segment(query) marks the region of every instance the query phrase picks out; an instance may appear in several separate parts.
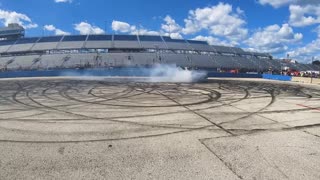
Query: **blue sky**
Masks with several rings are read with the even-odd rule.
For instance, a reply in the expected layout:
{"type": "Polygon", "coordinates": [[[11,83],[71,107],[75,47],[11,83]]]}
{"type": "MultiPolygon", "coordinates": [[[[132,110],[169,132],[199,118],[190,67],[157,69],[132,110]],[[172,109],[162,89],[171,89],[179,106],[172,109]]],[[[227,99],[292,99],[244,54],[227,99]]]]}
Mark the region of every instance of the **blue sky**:
{"type": "Polygon", "coordinates": [[[153,35],[158,34],[171,36],[173,38],[180,38],[205,40],[212,44],[237,46],[252,51],[266,52],[278,57],[285,57],[287,53],[293,58],[302,62],[310,62],[313,56],[320,60],[320,0],[226,0],[222,1],[208,0],[164,0],[158,1],[140,0],[28,0],[0,0],[0,24],[5,25],[9,23],[19,23],[27,29],[27,36],[55,35],[64,34],[97,34],[108,33],[131,34],[148,34],[153,35]]]}

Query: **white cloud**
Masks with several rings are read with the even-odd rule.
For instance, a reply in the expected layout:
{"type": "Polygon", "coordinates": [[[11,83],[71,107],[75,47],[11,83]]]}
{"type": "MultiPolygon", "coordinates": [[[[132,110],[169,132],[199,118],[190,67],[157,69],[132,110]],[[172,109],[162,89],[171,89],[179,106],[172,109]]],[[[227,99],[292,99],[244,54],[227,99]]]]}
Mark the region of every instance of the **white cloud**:
{"type": "Polygon", "coordinates": [[[290,5],[289,9],[290,11],[290,19],[289,21],[292,26],[300,27],[307,26],[320,23],[320,4],[318,5],[308,5],[304,6],[296,5],[290,5]]]}
{"type": "Polygon", "coordinates": [[[138,28],[137,27],[126,22],[123,22],[114,20],[112,23],[112,30],[116,32],[126,33],[131,34],[148,35],[160,35],[160,33],[156,31],[151,31],[142,27],[138,28]]]}
{"type": "Polygon", "coordinates": [[[165,36],[169,36],[174,39],[181,39],[183,38],[181,34],[182,32],[182,27],[178,24],[176,22],[171,16],[167,15],[163,20],[165,23],[161,25],[161,30],[165,32],[161,34],[164,34],[165,36]]]}
{"type": "Polygon", "coordinates": [[[1,10],[0,8],[0,21],[6,26],[11,23],[17,23],[22,26],[26,29],[37,28],[38,26],[38,25],[32,22],[32,21],[27,15],[15,12],[16,11],[9,11],[1,10]]]}
{"type": "Polygon", "coordinates": [[[209,43],[211,45],[218,45],[227,46],[234,45],[227,42],[228,41],[223,41],[219,39],[212,36],[203,36],[199,35],[192,39],[193,40],[205,41],[209,43]]]}
{"type": "Polygon", "coordinates": [[[163,19],[165,23],[161,25],[161,31],[159,31],[149,30],[141,26],[138,28],[137,26],[131,25],[130,24],[126,22],[118,21],[114,20],[112,23],[112,30],[116,32],[132,34],[147,35],[159,35],[161,34],[165,36],[170,36],[171,38],[178,39],[182,39],[181,31],[182,29],[175,21],[172,17],[168,16],[167,16],[163,19]]]}
{"type": "Polygon", "coordinates": [[[171,32],[175,33],[177,32],[181,32],[182,29],[179,24],[175,23],[177,22],[170,16],[168,15],[163,19],[165,22],[166,23],[161,25],[161,29],[167,32],[171,32]]]}
{"type": "Polygon", "coordinates": [[[248,35],[248,30],[244,26],[246,23],[246,21],[240,17],[245,13],[238,7],[234,13],[233,9],[230,4],[219,3],[218,5],[210,7],[200,8],[193,10],[189,11],[189,15],[187,19],[185,19],[185,28],[182,30],[184,34],[194,34],[203,30],[208,30],[209,34],[217,36],[225,37],[231,40],[238,40],[243,39],[248,35]]]}
{"type": "Polygon", "coordinates": [[[136,30],[136,27],[135,26],[131,26],[131,25],[125,22],[117,21],[113,21],[112,24],[112,30],[117,31],[123,33],[128,33],[128,32],[136,30]]]}
{"type": "Polygon", "coordinates": [[[274,8],[278,8],[285,5],[289,5],[288,4],[296,2],[296,0],[259,0],[259,3],[263,5],[267,5],[268,4],[274,7],[274,8]]]}
{"type": "Polygon", "coordinates": [[[45,25],[44,28],[45,30],[50,31],[54,31],[56,29],[55,26],[51,25],[45,25]]]}
{"type": "Polygon", "coordinates": [[[320,24],[318,27],[314,29],[314,33],[315,31],[318,35],[318,38],[320,38],[320,24]]]}
{"type": "Polygon", "coordinates": [[[312,57],[320,58],[320,38],[319,38],[315,40],[303,47],[301,47],[287,53],[293,58],[296,58],[303,62],[310,63],[310,62],[312,59],[312,57]]]}
{"type": "Polygon", "coordinates": [[[70,35],[70,33],[68,32],[62,31],[64,30],[59,29],[52,25],[45,25],[44,28],[45,30],[50,31],[55,33],[55,35],[70,35]]]}
{"type": "Polygon", "coordinates": [[[74,29],[80,32],[80,34],[84,35],[89,34],[101,34],[105,33],[104,30],[96,26],[94,26],[86,22],[81,22],[77,24],[74,24],[74,29]]]}
{"type": "Polygon", "coordinates": [[[274,7],[274,8],[278,8],[283,6],[292,5],[305,5],[316,4],[320,4],[320,1],[318,0],[259,0],[258,2],[263,5],[270,5],[274,7]]]}
{"type": "Polygon", "coordinates": [[[263,5],[267,5],[268,4],[274,7],[274,8],[278,8],[284,6],[289,6],[290,15],[289,20],[290,25],[296,27],[301,27],[308,26],[320,23],[320,0],[259,0],[259,3],[263,5]]]}
{"type": "Polygon", "coordinates": [[[157,35],[161,34],[165,36],[169,36],[175,39],[181,39],[183,38],[182,34],[186,34],[186,35],[198,33],[203,30],[207,30],[210,35],[225,37],[229,40],[229,44],[239,44],[235,42],[243,39],[248,35],[248,30],[242,27],[247,23],[240,17],[244,15],[244,11],[239,8],[236,8],[234,13],[232,6],[228,4],[220,3],[216,6],[208,7],[189,11],[189,16],[184,20],[185,24],[184,28],[175,21],[175,19],[168,15],[163,19],[164,23],[161,24],[161,29],[158,31],[150,31],[144,28],[131,25],[127,22],[115,21],[112,22],[112,29],[117,32],[135,34],[142,34],[157,35]]]}
{"type": "Polygon", "coordinates": [[[249,39],[245,41],[249,47],[249,49],[252,49],[259,52],[276,53],[282,53],[288,50],[288,45],[299,42],[302,40],[303,36],[301,33],[294,33],[292,28],[287,24],[283,24],[281,27],[278,25],[274,25],[268,26],[263,29],[260,29],[252,35],[249,39]]]}
{"type": "Polygon", "coordinates": [[[57,3],[72,3],[73,0],[53,0],[57,3]]]}
{"type": "Polygon", "coordinates": [[[172,33],[166,32],[168,33],[163,32],[165,33],[161,33],[161,35],[166,36],[168,36],[172,38],[173,39],[183,39],[183,36],[179,33],[172,33]]]}
{"type": "Polygon", "coordinates": [[[292,58],[296,58],[305,62],[309,64],[312,59],[312,57],[317,57],[315,58],[320,59],[320,26],[318,26],[315,30],[315,31],[318,35],[318,38],[309,43],[302,47],[300,47],[289,52],[288,53],[292,58]]]}
{"type": "Polygon", "coordinates": [[[245,15],[245,12],[239,7],[237,7],[236,10],[237,14],[241,15],[245,15]]]}
{"type": "Polygon", "coordinates": [[[156,31],[152,31],[145,29],[141,28],[143,29],[136,30],[131,32],[131,34],[148,35],[160,35],[160,33],[156,31]]]}

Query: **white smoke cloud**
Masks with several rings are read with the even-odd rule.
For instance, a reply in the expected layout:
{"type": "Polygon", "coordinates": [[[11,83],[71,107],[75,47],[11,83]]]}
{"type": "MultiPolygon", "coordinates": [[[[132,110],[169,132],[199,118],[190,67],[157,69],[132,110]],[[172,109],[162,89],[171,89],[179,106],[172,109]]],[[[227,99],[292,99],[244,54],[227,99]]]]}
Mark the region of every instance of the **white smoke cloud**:
{"type": "Polygon", "coordinates": [[[206,73],[201,71],[195,71],[184,69],[177,67],[174,65],[161,64],[157,64],[151,69],[150,80],[152,82],[181,82],[188,83],[200,81],[206,78],[206,73]]]}
{"type": "Polygon", "coordinates": [[[120,70],[114,69],[109,72],[105,70],[103,73],[92,70],[76,71],[78,70],[66,70],[61,72],[60,76],[74,77],[78,77],[82,79],[89,80],[110,80],[118,82],[150,82],[154,83],[161,82],[186,83],[196,82],[205,80],[207,76],[207,73],[203,71],[196,71],[184,69],[180,68],[175,65],[161,64],[157,64],[150,68],[143,68],[145,67],[130,69],[132,68],[128,68],[128,70],[120,70]],[[113,74],[117,74],[116,76],[113,74]]]}

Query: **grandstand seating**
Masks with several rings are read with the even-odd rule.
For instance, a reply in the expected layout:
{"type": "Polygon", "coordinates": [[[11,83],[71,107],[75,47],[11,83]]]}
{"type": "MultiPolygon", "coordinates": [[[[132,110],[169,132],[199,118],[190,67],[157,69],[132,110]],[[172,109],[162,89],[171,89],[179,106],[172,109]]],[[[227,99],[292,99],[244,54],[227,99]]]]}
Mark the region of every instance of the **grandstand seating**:
{"type": "Polygon", "coordinates": [[[29,56],[17,56],[14,61],[13,66],[9,65],[8,68],[8,69],[12,68],[25,69],[31,69],[32,65],[34,64],[34,60],[37,58],[39,58],[39,55],[33,55],[29,56]]]}
{"type": "Polygon", "coordinates": [[[192,54],[191,56],[190,54],[191,64],[194,66],[198,66],[196,67],[200,68],[217,67],[212,60],[208,55],[202,55],[192,54]]]}
{"type": "Polygon", "coordinates": [[[68,55],[64,55],[56,64],[62,68],[75,68],[87,66],[92,67],[96,64],[95,63],[94,59],[95,55],[93,54],[85,54],[81,55],[77,54],[70,54],[68,55]]]}
{"type": "Polygon", "coordinates": [[[6,45],[4,46],[0,46],[0,53],[6,53],[8,50],[12,45],[6,45]]]}
{"type": "Polygon", "coordinates": [[[163,42],[162,38],[160,37],[162,36],[150,36],[144,35],[140,35],[138,36],[140,41],[144,41],[155,42],[163,42]]]}
{"type": "Polygon", "coordinates": [[[1,41],[0,42],[0,46],[7,46],[5,45],[9,46],[12,45],[17,41],[13,40],[3,40],[1,41]]]}
{"type": "Polygon", "coordinates": [[[112,41],[87,41],[86,43],[85,41],[84,48],[93,49],[108,49],[113,47],[112,43],[113,45],[112,41]]]}
{"type": "Polygon", "coordinates": [[[254,63],[248,59],[243,57],[236,57],[232,58],[236,61],[237,61],[238,64],[240,64],[241,68],[246,69],[257,69],[257,64],[254,63]]]}
{"type": "Polygon", "coordinates": [[[34,51],[49,50],[56,49],[56,48],[58,44],[61,40],[64,37],[62,36],[51,36],[47,37],[44,37],[40,38],[40,40],[33,46],[31,50],[34,51]]]}
{"type": "Polygon", "coordinates": [[[168,49],[177,50],[192,50],[190,45],[185,42],[183,43],[167,42],[166,43],[166,47],[167,45],[168,49]]]}
{"type": "Polygon", "coordinates": [[[40,38],[36,37],[34,38],[24,38],[17,40],[18,41],[14,44],[27,44],[32,43],[32,44],[37,42],[39,39],[40,38]]]}
{"type": "Polygon", "coordinates": [[[0,41],[0,53],[3,53],[7,52],[10,47],[14,44],[15,44],[16,41],[8,40],[4,40],[0,41]]]}
{"type": "Polygon", "coordinates": [[[148,49],[167,49],[166,44],[165,44],[160,36],[139,36],[139,40],[142,47],[148,49]]]}
{"type": "Polygon", "coordinates": [[[41,62],[42,68],[47,69],[57,68],[61,68],[61,67],[63,63],[63,58],[67,55],[63,54],[56,54],[54,55],[43,55],[41,58],[41,62]]]}
{"type": "Polygon", "coordinates": [[[269,57],[272,55],[265,53],[251,52],[249,53],[253,55],[253,56],[262,57],[269,57]]]}
{"type": "Polygon", "coordinates": [[[176,64],[177,66],[184,67],[191,67],[192,63],[192,59],[187,55],[181,54],[161,54],[161,62],[165,62],[167,64],[176,64]]]}
{"type": "Polygon", "coordinates": [[[172,39],[169,37],[163,37],[164,42],[165,40],[166,45],[168,48],[169,49],[185,50],[192,50],[191,46],[188,44],[186,40],[178,39],[172,39]]]}
{"type": "Polygon", "coordinates": [[[112,35],[89,35],[88,39],[86,40],[91,41],[112,41],[112,35]]]}
{"type": "Polygon", "coordinates": [[[145,66],[158,63],[157,62],[157,60],[160,64],[159,57],[162,55],[157,55],[154,53],[147,53],[143,54],[139,53],[131,53],[127,55],[129,56],[125,56],[124,59],[128,59],[129,62],[127,63],[133,66],[145,66]],[[129,57],[130,55],[130,59],[129,57]]]}
{"type": "Polygon", "coordinates": [[[297,65],[298,67],[301,71],[305,71],[311,68],[313,70],[315,69],[312,67],[310,67],[306,65],[303,64],[299,64],[297,65]]]}
{"type": "Polygon", "coordinates": [[[210,46],[209,46],[207,42],[200,41],[188,40],[187,41],[187,42],[192,49],[196,51],[213,51],[213,48],[210,46]]]}
{"type": "Polygon", "coordinates": [[[79,42],[73,41],[69,42],[61,42],[57,45],[57,49],[80,49],[84,47],[84,43],[86,42],[83,41],[79,42]]]}
{"type": "Polygon", "coordinates": [[[55,42],[60,42],[63,37],[64,36],[47,36],[49,37],[44,37],[40,38],[40,41],[39,39],[38,43],[42,43],[55,42]]]}
{"type": "Polygon", "coordinates": [[[141,47],[138,40],[138,37],[134,35],[114,35],[113,44],[114,48],[127,48],[136,49],[140,49],[141,47]]]}
{"type": "Polygon", "coordinates": [[[28,51],[32,48],[34,44],[30,44],[32,43],[28,44],[19,44],[11,46],[6,52],[10,53],[15,52],[21,52],[28,51]]]}
{"type": "Polygon", "coordinates": [[[13,52],[29,51],[39,39],[40,38],[23,38],[25,39],[20,39],[12,46],[7,50],[8,53],[13,52]]]}
{"type": "Polygon", "coordinates": [[[103,49],[103,48],[107,49],[112,47],[112,35],[89,35],[89,36],[84,46],[85,48],[94,49],[100,48],[103,49]]]}
{"type": "Polygon", "coordinates": [[[85,41],[87,39],[87,35],[74,35],[72,36],[64,36],[62,40],[62,42],[68,42],[73,41],[71,42],[76,41],[85,41]]]}
{"type": "MultiPolygon", "coordinates": [[[[112,55],[106,54],[102,55],[102,62],[100,62],[104,65],[102,66],[105,66],[120,67],[124,65],[125,64],[127,64],[128,66],[129,62],[128,57],[129,55],[118,53],[116,53],[111,56],[112,55]]],[[[135,58],[130,58],[133,59],[135,58]]]]}
{"type": "Polygon", "coordinates": [[[11,62],[9,61],[13,62],[14,61],[14,57],[0,57],[0,69],[3,69],[7,66],[8,62],[11,62]]]}
{"type": "Polygon", "coordinates": [[[167,49],[166,44],[163,42],[158,42],[160,41],[154,42],[144,41],[140,41],[141,47],[147,49],[167,49]]]}
{"type": "Polygon", "coordinates": [[[232,68],[235,66],[232,66],[232,61],[230,57],[218,55],[214,55],[216,56],[210,56],[212,60],[217,67],[218,68],[232,68]]]}
{"type": "MultiPolygon", "coordinates": [[[[115,67],[130,66],[144,66],[161,63],[170,64],[176,64],[177,66],[186,67],[211,68],[238,69],[246,69],[249,71],[268,71],[270,67],[274,70],[279,70],[281,67],[280,62],[276,60],[260,59],[256,58],[252,59],[244,57],[233,56],[215,55],[186,54],[164,53],[105,53],[100,54],[96,53],[89,53],[87,54],[60,54],[44,55],[18,56],[14,58],[14,62],[10,63],[7,67],[9,70],[20,69],[42,69],[63,68],[92,67],[104,67],[111,66],[115,67]]],[[[298,68],[301,70],[319,70],[319,66],[315,67],[310,65],[300,64],[293,64],[282,64],[282,67],[287,66],[293,69],[298,68]]],[[[11,57],[0,57],[0,67],[4,68],[7,62],[13,58],[11,57]]]]}
{"type": "Polygon", "coordinates": [[[76,35],[74,36],[64,36],[61,42],[58,44],[57,49],[80,49],[84,47],[84,44],[86,40],[87,36],[81,35],[76,35]]]}
{"type": "Polygon", "coordinates": [[[269,61],[274,71],[275,70],[279,70],[280,72],[281,68],[281,65],[280,60],[267,59],[267,61],[269,61]]]}
{"type": "Polygon", "coordinates": [[[245,51],[243,49],[236,47],[230,47],[231,51],[232,51],[237,54],[245,54],[245,51]]]}
{"type": "Polygon", "coordinates": [[[50,50],[55,50],[59,42],[50,42],[45,43],[36,43],[31,49],[31,51],[35,51],[50,50]]]}
{"type": "Polygon", "coordinates": [[[45,37],[23,38],[17,40],[11,41],[6,40],[0,41],[0,67],[11,69],[62,68],[89,67],[122,66],[146,66],[158,63],[174,64],[184,67],[207,68],[244,69],[250,71],[265,71],[272,70],[281,71],[282,67],[286,66],[296,70],[320,70],[320,67],[307,64],[300,64],[284,63],[279,60],[272,59],[272,55],[265,53],[247,52],[240,48],[214,45],[212,46],[206,42],[193,40],[175,39],[165,36],[131,35],[74,35],[70,36],[53,36],[45,37]]]}
{"type": "Polygon", "coordinates": [[[220,53],[233,54],[235,53],[230,47],[220,46],[213,45],[211,46],[216,52],[220,53]]]}

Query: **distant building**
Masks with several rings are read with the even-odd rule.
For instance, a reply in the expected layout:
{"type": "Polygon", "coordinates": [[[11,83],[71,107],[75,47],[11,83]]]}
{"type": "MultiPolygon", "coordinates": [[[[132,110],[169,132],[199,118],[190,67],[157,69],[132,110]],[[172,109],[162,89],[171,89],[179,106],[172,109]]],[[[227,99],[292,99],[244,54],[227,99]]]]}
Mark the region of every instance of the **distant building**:
{"type": "Polygon", "coordinates": [[[23,38],[25,35],[25,29],[21,26],[19,24],[13,23],[14,24],[10,24],[6,27],[4,27],[0,28],[0,39],[3,40],[16,40],[20,38],[23,38]]]}

